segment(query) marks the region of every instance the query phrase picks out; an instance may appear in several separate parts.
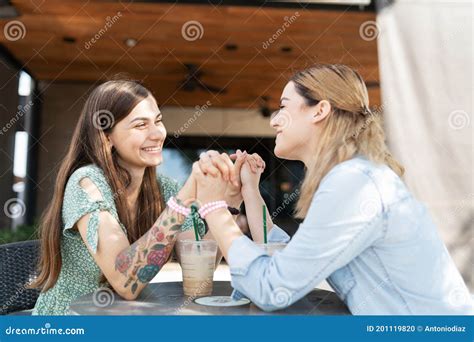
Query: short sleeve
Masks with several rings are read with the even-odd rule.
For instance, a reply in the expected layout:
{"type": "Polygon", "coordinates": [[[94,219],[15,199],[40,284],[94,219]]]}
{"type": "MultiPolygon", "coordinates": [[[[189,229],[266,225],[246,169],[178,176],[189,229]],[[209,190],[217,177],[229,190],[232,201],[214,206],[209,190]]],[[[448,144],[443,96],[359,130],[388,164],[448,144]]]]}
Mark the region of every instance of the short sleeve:
{"type": "MultiPolygon", "coordinates": [[[[177,195],[182,186],[175,180],[168,177],[162,175],[158,175],[157,179],[161,188],[165,203],[172,197],[177,195]]],[[[206,230],[204,221],[197,214],[196,219],[196,223],[198,227],[198,230],[200,237],[204,237],[206,230]]],[[[185,220],[181,228],[182,231],[192,230],[194,226],[193,218],[190,214],[185,220]]]]}
{"type": "Polygon", "coordinates": [[[98,244],[99,213],[102,211],[109,211],[119,224],[126,235],[126,228],[120,223],[111,192],[105,179],[100,173],[90,167],[83,167],[71,175],[67,183],[65,190],[62,211],[63,225],[63,234],[65,237],[79,239],[81,238],[79,232],[72,229],[80,218],[87,214],[91,214],[87,226],[86,237],[87,243],[90,247],[93,253],[96,253],[98,244]],[[103,199],[99,200],[91,198],[87,191],[81,186],[80,181],[85,178],[90,179],[100,192],[103,199]]]}

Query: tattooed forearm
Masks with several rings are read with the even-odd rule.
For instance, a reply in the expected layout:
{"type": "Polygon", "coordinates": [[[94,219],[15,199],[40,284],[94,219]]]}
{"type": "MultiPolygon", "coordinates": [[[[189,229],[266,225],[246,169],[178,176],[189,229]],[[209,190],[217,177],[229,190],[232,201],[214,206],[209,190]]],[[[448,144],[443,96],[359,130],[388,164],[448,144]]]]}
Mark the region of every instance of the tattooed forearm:
{"type": "Polygon", "coordinates": [[[137,289],[141,288],[151,281],[168,259],[173,248],[178,233],[181,229],[181,225],[183,224],[185,217],[173,211],[166,207],[151,229],[131,246],[123,251],[116,257],[115,264],[115,269],[124,275],[126,279],[123,285],[126,289],[129,287],[132,294],[136,293],[137,289]]]}

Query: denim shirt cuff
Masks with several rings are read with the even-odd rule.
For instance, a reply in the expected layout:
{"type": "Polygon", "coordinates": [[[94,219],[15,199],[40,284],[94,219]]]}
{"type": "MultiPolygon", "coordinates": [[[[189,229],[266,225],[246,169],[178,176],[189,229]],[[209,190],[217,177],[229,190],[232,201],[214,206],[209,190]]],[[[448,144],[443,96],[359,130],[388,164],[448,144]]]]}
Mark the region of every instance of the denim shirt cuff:
{"type": "Polygon", "coordinates": [[[274,224],[268,235],[268,241],[271,242],[285,242],[285,243],[290,241],[290,238],[288,234],[283,230],[276,225],[274,224]]]}
{"type": "Polygon", "coordinates": [[[228,254],[228,262],[230,270],[231,275],[240,275],[244,276],[246,274],[251,263],[261,256],[266,255],[265,251],[258,246],[247,237],[245,236],[241,236],[233,241],[229,249],[228,254]]]}
{"type": "Polygon", "coordinates": [[[235,289],[234,289],[231,295],[231,298],[235,301],[237,301],[243,298],[247,298],[244,294],[239,291],[235,289]]]}

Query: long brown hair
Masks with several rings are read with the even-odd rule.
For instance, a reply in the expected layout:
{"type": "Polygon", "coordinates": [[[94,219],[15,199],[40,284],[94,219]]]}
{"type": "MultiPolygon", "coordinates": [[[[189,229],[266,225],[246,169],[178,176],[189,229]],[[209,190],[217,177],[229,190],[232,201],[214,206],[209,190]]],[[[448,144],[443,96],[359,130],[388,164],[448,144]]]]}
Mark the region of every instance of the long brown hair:
{"type": "Polygon", "coordinates": [[[321,136],[318,137],[318,144],[314,153],[311,164],[307,166],[306,174],[301,187],[301,194],[296,207],[296,216],[303,219],[306,215],[314,194],[319,186],[322,179],[334,166],[350,158],[359,153],[376,163],[382,163],[387,165],[401,177],[405,170],[392,156],[385,142],[385,135],[382,124],[381,112],[370,110],[367,88],[362,78],[358,72],[345,65],[333,64],[318,64],[296,73],[291,79],[298,93],[304,97],[306,105],[315,105],[322,100],[327,100],[331,105],[331,112],[322,122],[321,136]]]}
{"type": "Polygon", "coordinates": [[[133,243],[149,229],[162,211],[164,207],[159,185],[157,183],[155,166],[146,168],[138,197],[134,223],[132,219],[126,197],[126,189],[131,181],[131,176],[117,161],[116,149],[108,147],[106,134],[111,132],[116,123],[128,115],[139,102],[151,95],[150,91],[136,81],[126,80],[112,80],[104,83],[94,89],[86,101],[74,131],[68,151],[61,165],[57,176],[52,200],[41,218],[39,229],[41,244],[41,250],[38,276],[31,286],[40,288],[45,291],[54,286],[58,278],[62,263],[60,248],[63,226],[61,213],[65,188],[69,178],[74,171],[83,166],[90,164],[95,164],[102,170],[111,188],[120,222],[126,227],[129,242],[133,243]]]}

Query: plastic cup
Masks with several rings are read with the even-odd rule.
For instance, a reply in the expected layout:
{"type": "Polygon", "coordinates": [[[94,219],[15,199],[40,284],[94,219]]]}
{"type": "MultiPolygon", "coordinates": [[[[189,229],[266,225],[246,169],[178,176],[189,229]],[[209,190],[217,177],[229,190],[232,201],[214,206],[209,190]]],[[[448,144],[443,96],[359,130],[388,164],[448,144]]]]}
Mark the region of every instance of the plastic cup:
{"type": "Polygon", "coordinates": [[[213,277],[215,269],[215,263],[217,251],[217,243],[213,240],[202,240],[198,241],[192,240],[180,240],[178,246],[179,257],[182,270],[183,284],[183,291],[186,296],[198,297],[211,295],[213,287],[213,277]]]}

